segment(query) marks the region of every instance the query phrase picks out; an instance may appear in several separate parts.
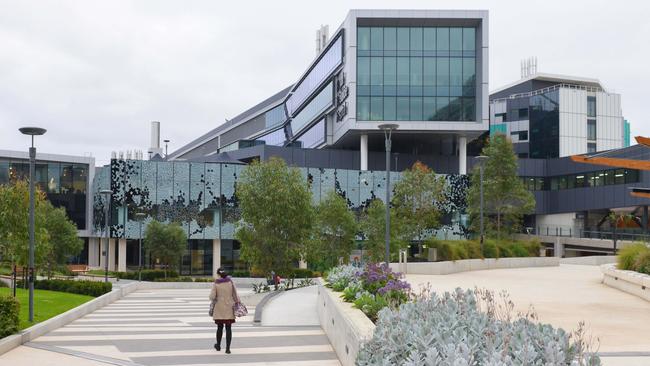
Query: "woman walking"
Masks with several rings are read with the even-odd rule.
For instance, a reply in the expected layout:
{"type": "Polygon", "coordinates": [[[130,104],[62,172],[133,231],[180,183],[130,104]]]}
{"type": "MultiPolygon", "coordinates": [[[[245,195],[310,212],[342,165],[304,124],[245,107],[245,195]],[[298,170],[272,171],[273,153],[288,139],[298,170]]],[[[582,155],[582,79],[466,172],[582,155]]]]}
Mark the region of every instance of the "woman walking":
{"type": "Polygon", "coordinates": [[[210,299],[214,304],[212,317],[217,325],[216,342],[213,347],[219,352],[221,349],[221,343],[224,326],[226,330],[226,349],[225,353],[230,354],[230,349],[232,337],[232,325],[235,321],[234,305],[240,303],[236,289],[227,272],[220,267],[217,272],[220,277],[214,281],[210,295],[210,299]]]}

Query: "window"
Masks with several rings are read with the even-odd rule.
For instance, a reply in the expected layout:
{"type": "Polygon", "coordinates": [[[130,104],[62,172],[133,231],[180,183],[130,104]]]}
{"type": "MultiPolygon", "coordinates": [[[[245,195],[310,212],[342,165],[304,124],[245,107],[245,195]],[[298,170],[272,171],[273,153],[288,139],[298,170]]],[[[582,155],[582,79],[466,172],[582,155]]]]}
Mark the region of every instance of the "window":
{"type": "Polygon", "coordinates": [[[595,153],[596,151],[596,143],[588,142],[587,145],[587,153],[595,153]]]}
{"type": "Polygon", "coordinates": [[[528,139],[528,131],[514,131],[512,132],[511,133],[511,137],[513,141],[514,142],[523,141],[527,141],[528,139]]]}
{"type": "Polygon", "coordinates": [[[265,127],[268,128],[274,127],[286,121],[286,115],[283,103],[282,104],[270,110],[265,113],[265,127]]]}
{"type": "Polygon", "coordinates": [[[528,119],[528,108],[522,108],[518,109],[518,115],[520,120],[528,119]]]}
{"type": "Polygon", "coordinates": [[[588,117],[596,117],[596,97],[594,96],[588,96],[587,99],[587,113],[588,117]]]}
{"type": "Polygon", "coordinates": [[[256,140],[265,141],[263,142],[267,145],[274,146],[283,146],[285,142],[286,138],[284,130],[284,128],[281,128],[277,130],[260,137],[256,140]]]}
{"type": "Polygon", "coordinates": [[[295,134],[299,133],[303,127],[311,122],[329,107],[333,104],[333,84],[331,81],[327,86],[312,99],[294,118],[291,122],[291,131],[295,134]]]}
{"type": "Polygon", "coordinates": [[[313,148],[318,146],[325,142],[325,120],[324,118],[309,129],[301,136],[296,140],[300,142],[303,148],[313,148]]]}
{"type": "Polygon", "coordinates": [[[587,139],[593,141],[597,140],[597,127],[596,120],[594,119],[588,119],[587,122],[588,122],[587,127],[587,139]]]}
{"type": "Polygon", "coordinates": [[[625,183],[638,183],[639,181],[639,171],[635,170],[626,169],[625,172],[625,183]]]}
{"type": "Polygon", "coordinates": [[[357,28],[357,119],[361,121],[365,120],[444,121],[476,121],[476,29],[471,27],[362,27],[357,28]]]}
{"type": "Polygon", "coordinates": [[[575,178],[575,186],[578,187],[582,187],[586,186],[586,182],[585,175],[577,175],[575,178]]]}
{"type": "Polygon", "coordinates": [[[614,183],[612,184],[624,184],[625,182],[625,170],[623,169],[618,169],[613,172],[614,174],[614,183]]]}

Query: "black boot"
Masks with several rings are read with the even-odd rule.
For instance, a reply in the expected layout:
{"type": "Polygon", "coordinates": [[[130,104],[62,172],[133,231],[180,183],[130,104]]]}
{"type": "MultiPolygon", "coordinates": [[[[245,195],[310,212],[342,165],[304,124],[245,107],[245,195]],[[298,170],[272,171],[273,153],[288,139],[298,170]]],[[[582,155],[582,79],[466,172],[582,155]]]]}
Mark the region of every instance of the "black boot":
{"type": "Polygon", "coordinates": [[[214,344],[214,348],[218,351],[222,350],[221,349],[221,346],[220,346],[222,338],[223,332],[223,325],[218,325],[216,336],[217,340],[217,343],[214,344]]]}
{"type": "Polygon", "coordinates": [[[230,348],[232,337],[232,329],[230,324],[227,324],[226,327],[226,349],[225,353],[228,354],[230,354],[231,353],[230,348]]]}

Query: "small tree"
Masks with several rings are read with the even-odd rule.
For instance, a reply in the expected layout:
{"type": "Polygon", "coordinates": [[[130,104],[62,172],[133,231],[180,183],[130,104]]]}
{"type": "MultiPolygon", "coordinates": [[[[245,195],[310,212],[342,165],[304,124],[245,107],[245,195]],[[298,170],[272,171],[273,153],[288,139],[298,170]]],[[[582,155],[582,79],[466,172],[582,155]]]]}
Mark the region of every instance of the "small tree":
{"type": "Polygon", "coordinates": [[[619,223],[626,225],[634,221],[634,216],[631,214],[617,213],[613,211],[606,217],[612,227],[613,233],[613,250],[615,255],[617,252],[618,228],[619,223]]]}
{"type": "MultiPolygon", "coordinates": [[[[520,228],[524,214],[533,213],[535,206],[535,200],[533,194],[526,189],[517,174],[517,158],[513,150],[511,142],[501,133],[490,137],[488,144],[481,153],[489,159],[484,163],[483,186],[484,206],[483,208],[486,232],[490,235],[496,234],[496,238],[500,239],[502,233],[507,234],[513,233],[520,228]]],[[[471,183],[468,198],[468,205],[473,231],[478,231],[480,219],[480,169],[477,164],[471,174],[471,183]]]]}
{"type": "Polygon", "coordinates": [[[398,220],[400,220],[402,231],[405,237],[401,240],[407,243],[414,239],[422,240],[425,231],[434,229],[439,227],[440,211],[436,205],[442,198],[444,185],[444,181],[437,176],[434,171],[418,161],[411,168],[404,171],[401,180],[395,184],[394,195],[392,201],[393,209],[398,220]]]}
{"type": "Polygon", "coordinates": [[[178,263],[187,246],[187,235],[181,226],[178,223],[164,224],[154,220],[147,225],[144,237],[144,249],[153,257],[159,259],[163,266],[165,273],[165,277],[167,277],[167,268],[174,269],[178,263]]]}
{"type": "MultiPolygon", "coordinates": [[[[381,262],[385,260],[385,230],[386,226],[385,213],[385,207],[384,202],[378,199],[373,199],[362,215],[362,219],[361,226],[365,239],[363,243],[364,250],[373,262],[381,262]]],[[[391,210],[390,239],[390,249],[391,258],[396,257],[400,247],[403,247],[407,244],[401,239],[404,237],[400,222],[396,217],[395,210],[391,210]]]]}
{"type": "Polygon", "coordinates": [[[83,249],[83,241],[77,237],[77,228],[75,224],[68,219],[65,209],[53,207],[50,202],[46,202],[44,206],[46,220],[45,227],[49,234],[49,252],[45,259],[45,266],[50,276],[52,272],[57,266],[65,265],[69,258],[79,254],[83,249]]]}
{"type": "Polygon", "coordinates": [[[309,238],[313,223],[312,195],[307,182],[298,169],[288,167],[282,159],[274,157],[265,162],[255,161],[243,170],[236,187],[236,195],[241,211],[242,219],[237,228],[236,237],[241,243],[241,257],[266,274],[272,270],[277,272],[289,271],[295,262],[306,255],[306,242],[309,238]]]}
{"type": "Polygon", "coordinates": [[[345,199],[333,190],[328,192],[324,200],[319,203],[316,208],[314,233],[308,249],[308,261],[315,263],[319,263],[328,268],[336,266],[340,257],[347,263],[351,252],[354,247],[356,234],[358,231],[358,227],[354,213],[349,208],[345,199]]]}

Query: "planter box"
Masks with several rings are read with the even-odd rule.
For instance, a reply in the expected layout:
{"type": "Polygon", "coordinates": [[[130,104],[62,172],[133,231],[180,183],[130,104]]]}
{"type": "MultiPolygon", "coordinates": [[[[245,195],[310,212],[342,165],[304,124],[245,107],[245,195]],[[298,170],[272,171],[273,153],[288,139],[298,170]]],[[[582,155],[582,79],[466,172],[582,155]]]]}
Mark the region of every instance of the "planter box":
{"type": "Polygon", "coordinates": [[[343,366],[350,366],[354,365],[361,345],[372,337],[375,326],[365,314],[360,310],[353,308],[352,304],[344,302],[340,297],[341,293],[335,292],[324,286],[323,281],[319,279],[318,284],[318,291],[317,310],[320,323],[337,355],[342,365],[343,366]]]}
{"type": "Polygon", "coordinates": [[[436,262],[422,262],[406,263],[406,268],[404,271],[404,264],[394,263],[389,264],[392,270],[409,274],[438,275],[443,275],[471,271],[514,268],[537,267],[559,266],[560,259],[556,257],[519,257],[517,258],[502,258],[496,259],[492,258],[482,259],[471,259],[454,261],[436,262]]]}
{"type": "Polygon", "coordinates": [[[601,266],[601,270],[603,274],[603,283],[606,285],[628,293],[639,297],[647,301],[650,301],[650,275],[643,274],[638,272],[625,270],[620,270],[616,268],[616,264],[606,264],[601,266]]]}

